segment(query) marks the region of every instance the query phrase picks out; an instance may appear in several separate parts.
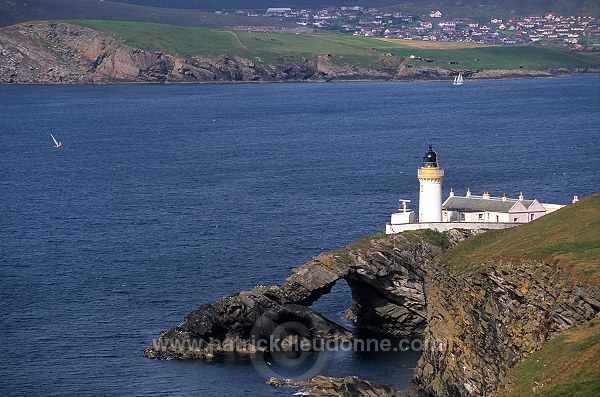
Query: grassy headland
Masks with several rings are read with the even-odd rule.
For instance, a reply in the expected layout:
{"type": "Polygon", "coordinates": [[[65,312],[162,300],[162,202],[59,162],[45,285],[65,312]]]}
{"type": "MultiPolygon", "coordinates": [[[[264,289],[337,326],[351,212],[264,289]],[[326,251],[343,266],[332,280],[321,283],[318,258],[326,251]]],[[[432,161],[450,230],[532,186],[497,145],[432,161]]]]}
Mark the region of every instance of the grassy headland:
{"type": "Polygon", "coordinates": [[[113,36],[134,47],[154,51],[158,51],[185,56],[216,56],[220,55],[239,56],[267,63],[274,63],[289,56],[314,58],[318,55],[328,55],[331,62],[338,65],[357,65],[383,69],[388,59],[401,59],[416,66],[426,66],[444,69],[471,69],[475,70],[496,69],[512,70],[520,68],[534,70],[596,66],[600,65],[600,56],[570,52],[560,49],[533,47],[476,46],[453,43],[432,45],[421,44],[417,45],[413,41],[397,40],[382,40],[371,38],[324,34],[312,34],[308,35],[264,33],[228,30],[204,27],[185,27],[161,24],[88,20],[78,20],[69,22],[99,30],[113,36]],[[428,62],[409,59],[410,55],[436,61],[428,62]],[[450,65],[450,61],[460,63],[450,65]]]}
{"type": "Polygon", "coordinates": [[[449,250],[440,257],[440,261],[458,269],[479,268],[486,260],[499,257],[520,259],[524,257],[554,262],[568,270],[576,281],[600,284],[600,193],[595,193],[576,203],[526,224],[510,229],[489,231],[481,235],[471,238],[449,250]]]}

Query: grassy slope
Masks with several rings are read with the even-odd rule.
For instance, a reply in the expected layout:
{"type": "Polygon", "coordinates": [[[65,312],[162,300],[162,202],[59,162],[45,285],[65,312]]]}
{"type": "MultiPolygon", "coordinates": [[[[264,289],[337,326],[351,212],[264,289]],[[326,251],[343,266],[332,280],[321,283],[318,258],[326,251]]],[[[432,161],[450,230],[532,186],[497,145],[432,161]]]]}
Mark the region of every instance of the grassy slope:
{"type": "Polygon", "coordinates": [[[481,266],[488,259],[497,257],[516,258],[528,257],[548,261],[555,261],[569,271],[576,281],[600,284],[600,193],[596,193],[576,203],[527,224],[515,228],[488,232],[470,239],[452,248],[441,256],[440,260],[458,269],[475,268],[481,266]]]}
{"type": "Polygon", "coordinates": [[[347,0],[288,0],[283,3],[271,0],[254,0],[250,2],[246,0],[116,0],[122,2],[167,7],[207,9],[241,9],[254,8],[258,10],[270,7],[283,6],[287,7],[316,9],[328,6],[360,5],[370,7],[395,7],[401,9],[412,9],[415,14],[425,14],[431,9],[441,9],[445,12],[449,12],[457,16],[465,16],[482,15],[498,16],[509,15],[512,10],[522,13],[542,13],[546,12],[583,14],[598,10],[598,2],[594,0],[476,0],[415,0],[361,0],[348,2],[347,0]]]}
{"type": "Polygon", "coordinates": [[[296,26],[292,21],[279,21],[275,18],[241,17],[218,15],[213,12],[205,12],[194,10],[185,10],[169,8],[158,8],[94,0],[0,0],[0,26],[4,26],[27,21],[36,20],[92,19],[97,20],[113,20],[161,23],[185,26],[218,26],[223,27],[244,25],[263,25],[296,26]]]}
{"type": "Polygon", "coordinates": [[[596,320],[567,331],[549,342],[540,350],[524,361],[516,365],[510,372],[509,377],[511,382],[505,389],[495,393],[493,397],[523,397],[530,396],[551,397],[590,397],[597,396],[600,389],[600,338],[600,321],[596,320]]]}
{"type": "Polygon", "coordinates": [[[449,69],[517,69],[521,65],[526,69],[542,69],[558,67],[574,67],[599,65],[598,55],[577,54],[556,49],[523,47],[492,47],[465,45],[461,48],[454,43],[450,43],[447,50],[439,46],[416,48],[413,42],[407,44],[401,40],[386,40],[338,35],[306,35],[254,33],[242,31],[229,31],[198,27],[184,27],[157,24],[107,21],[78,20],[71,22],[100,30],[119,38],[129,45],[140,48],[188,56],[199,55],[212,56],[226,54],[230,56],[241,56],[249,58],[259,57],[265,62],[271,63],[285,56],[302,56],[313,57],[317,54],[333,54],[332,60],[338,64],[350,64],[375,67],[381,67],[381,58],[388,52],[405,58],[412,54],[425,58],[436,59],[437,63],[412,62],[419,66],[432,66],[449,69]],[[448,65],[449,60],[463,62],[458,65],[448,65]]]}

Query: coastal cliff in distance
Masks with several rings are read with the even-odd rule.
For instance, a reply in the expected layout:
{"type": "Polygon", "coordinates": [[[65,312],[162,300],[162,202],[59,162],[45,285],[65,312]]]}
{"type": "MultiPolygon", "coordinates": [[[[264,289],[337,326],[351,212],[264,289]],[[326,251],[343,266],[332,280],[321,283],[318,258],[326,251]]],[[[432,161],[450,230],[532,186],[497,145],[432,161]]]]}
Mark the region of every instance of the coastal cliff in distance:
{"type": "MultiPolygon", "coordinates": [[[[226,48],[220,53],[179,55],[163,51],[151,51],[126,44],[114,34],[70,23],[31,22],[0,28],[0,83],[25,84],[189,83],[218,82],[332,81],[363,80],[434,80],[449,79],[458,72],[454,70],[427,66],[416,66],[404,57],[388,52],[379,53],[377,48],[359,49],[369,52],[369,60],[362,54],[355,59],[329,53],[301,52],[286,54],[279,53],[256,56],[259,52],[250,51],[234,32],[218,32],[233,40],[237,50],[229,53],[226,48]]],[[[598,71],[597,65],[583,62],[574,67],[560,67],[536,70],[519,69],[509,70],[478,70],[465,68],[461,71],[468,78],[548,77],[573,73],[598,71]]],[[[256,42],[263,40],[266,49],[275,39],[261,39],[264,35],[253,37],[256,42]]]]}
{"type": "MultiPolygon", "coordinates": [[[[566,391],[568,395],[593,396],[600,380],[600,287],[600,192],[577,203],[516,228],[483,232],[452,230],[443,234],[425,230],[389,235],[380,234],[356,242],[345,248],[322,254],[293,271],[283,286],[259,287],[224,298],[213,304],[204,304],[186,317],[181,325],[160,335],[157,341],[144,352],[150,358],[172,357],[209,359],[215,354],[236,351],[243,354],[255,354],[258,350],[249,342],[259,318],[275,324],[292,320],[306,325],[305,338],[348,340],[352,334],[307,307],[343,279],[353,292],[350,316],[357,327],[396,337],[421,337],[425,347],[407,394],[412,397],[452,397],[551,395],[566,391]],[[217,350],[207,348],[210,338],[229,341],[217,350]]],[[[313,395],[342,396],[377,395],[398,396],[400,392],[352,377],[340,379],[317,377],[312,380],[297,383],[275,379],[268,380],[270,385],[310,389],[313,395]]]]}

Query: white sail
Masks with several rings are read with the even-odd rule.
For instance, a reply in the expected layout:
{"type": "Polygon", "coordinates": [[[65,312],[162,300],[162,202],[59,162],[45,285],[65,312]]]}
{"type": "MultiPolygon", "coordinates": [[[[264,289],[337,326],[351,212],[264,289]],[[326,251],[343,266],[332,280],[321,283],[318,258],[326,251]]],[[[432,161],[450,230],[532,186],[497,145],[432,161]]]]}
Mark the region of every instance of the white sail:
{"type": "Polygon", "coordinates": [[[463,84],[463,78],[462,73],[459,73],[458,75],[454,77],[453,85],[459,85],[463,84]]]}
{"type": "Polygon", "coordinates": [[[50,134],[54,143],[56,148],[58,148],[62,147],[62,142],[57,141],[57,140],[52,133],[50,134]]]}

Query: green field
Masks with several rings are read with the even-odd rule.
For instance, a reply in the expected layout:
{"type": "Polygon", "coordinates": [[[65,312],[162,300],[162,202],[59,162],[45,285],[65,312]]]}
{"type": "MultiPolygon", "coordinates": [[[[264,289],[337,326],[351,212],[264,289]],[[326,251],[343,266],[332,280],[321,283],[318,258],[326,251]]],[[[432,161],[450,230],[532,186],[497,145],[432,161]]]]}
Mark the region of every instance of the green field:
{"type": "Polygon", "coordinates": [[[440,261],[460,270],[481,267],[487,259],[503,257],[519,259],[525,257],[557,263],[569,271],[575,281],[600,284],[600,193],[596,193],[576,203],[524,225],[510,229],[490,231],[470,239],[452,248],[440,257],[440,261]]]}
{"type": "Polygon", "coordinates": [[[185,27],[161,24],[109,21],[75,20],[70,22],[102,31],[134,47],[184,56],[216,56],[220,55],[239,56],[265,63],[273,63],[290,56],[298,57],[302,56],[315,59],[317,55],[329,54],[331,62],[338,65],[358,65],[376,68],[383,68],[385,63],[391,59],[402,59],[417,66],[436,67],[446,69],[523,69],[539,70],[548,68],[594,66],[600,63],[598,54],[593,55],[569,52],[565,50],[535,47],[466,46],[468,48],[457,48],[456,43],[448,43],[447,49],[438,45],[434,48],[416,48],[414,44],[396,40],[385,41],[380,39],[328,34],[316,34],[306,35],[237,31],[203,27],[185,27]],[[435,63],[407,60],[410,55],[435,60],[435,63]],[[456,65],[449,65],[449,61],[461,62],[456,65]]]}

